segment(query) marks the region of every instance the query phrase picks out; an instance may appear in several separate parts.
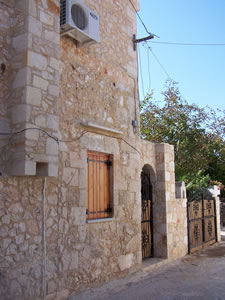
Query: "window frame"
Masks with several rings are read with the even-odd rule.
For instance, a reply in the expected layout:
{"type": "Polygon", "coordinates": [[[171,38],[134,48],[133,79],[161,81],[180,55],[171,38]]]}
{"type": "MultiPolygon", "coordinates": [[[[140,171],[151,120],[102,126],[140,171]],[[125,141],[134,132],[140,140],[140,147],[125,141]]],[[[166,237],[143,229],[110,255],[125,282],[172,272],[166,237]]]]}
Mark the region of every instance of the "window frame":
{"type": "Polygon", "coordinates": [[[113,217],[113,155],[108,153],[101,152],[89,150],[87,152],[87,181],[86,214],[86,218],[87,222],[95,221],[100,220],[104,221],[113,217]],[[90,199],[90,192],[94,194],[90,199]],[[106,207],[109,207],[107,212],[106,207]],[[107,190],[104,189],[106,185],[107,190]]]}

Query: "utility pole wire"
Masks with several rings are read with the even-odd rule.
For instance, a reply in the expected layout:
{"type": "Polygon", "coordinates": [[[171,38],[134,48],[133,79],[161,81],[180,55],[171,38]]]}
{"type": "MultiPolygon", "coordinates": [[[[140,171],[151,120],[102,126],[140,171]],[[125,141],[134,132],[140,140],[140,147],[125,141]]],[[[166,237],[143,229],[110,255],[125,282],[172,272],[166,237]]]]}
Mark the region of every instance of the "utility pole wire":
{"type": "Polygon", "coordinates": [[[225,43],[188,43],[172,42],[151,41],[149,42],[153,43],[164,44],[169,45],[173,45],[188,46],[225,46],[225,43]]]}
{"type": "Polygon", "coordinates": [[[149,35],[154,35],[152,36],[157,37],[160,38],[158,36],[149,32],[146,25],[144,23],[139,14],[132,1],[130,0],[129,1],[131,4],[137,15],[143,26],[145,30],[149,35]]]}
{"type": "Polygon", "coordinates": [[[172,81],[172,78],[171,77],[161,63],[158,58],[153,52],[151,47],[148,47],[150,46],[146,43],[145,43],[147,47],[152,54],[153,56],[156,60],[164,72],[167,76],[170,81],[172,81]]]}
{"type": "Polygon", "coordinates": [[[140,53],[140,48],[138,45],[138,57],[140,68],[139,67],[140,71],[141,79],[142,88],[143,100],[145,98],[144,85],[143,75],[142,70],[141,56],[140,53]]]}
{"type": "MultiPolygon", "coordinates": [[[[49,133],[44,130],[40,128],[36,128],[30,127],[32,128],[25,128],[19,131],[15,132],[11,132],[3,133],[5,132],[0,132],[0,136],[9,136],[10,138],[16,135],[18,135],[28,130],[37,130],[44,133],[45,134],[50,138],[54,140],[57,143],[70,143],[75,142],[79,140],[86,134],[91,133],[100,134],[100,133],[96,132],[86,131],[82,131],[82,132],[78,137],[71,140],[62,140],[55,136],[50,135],[49,133]]],[[[120,137],[115,137],[101,133],[101,134],[102,135],[113,138],[119,139],[123,141],[132,148],[140,154],[140,153],[137,149],[124,139],[120,137]]],[[[0,149],[4,147],[3,145],[0,149]]]]}
{"type": "Polygon", "coordinates": [[[147,94],[149,94],[151,89],[151,74],[150,65],[150,61],[149,52],[147,48],[146,47],[148,62],[148,71],[149,83],[148,90],[147,94]]]}

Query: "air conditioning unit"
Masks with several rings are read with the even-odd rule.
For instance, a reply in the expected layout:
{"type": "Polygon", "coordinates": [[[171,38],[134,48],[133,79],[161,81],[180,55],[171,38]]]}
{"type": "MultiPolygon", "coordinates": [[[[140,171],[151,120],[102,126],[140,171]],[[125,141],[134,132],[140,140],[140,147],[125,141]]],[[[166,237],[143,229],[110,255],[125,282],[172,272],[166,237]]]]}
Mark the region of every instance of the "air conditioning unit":
{"type": "Polygon", "coordinates": [[[68,35],[77,41],[82,44],[99,42],[99,17],[96,13],[92,11],[85,5],[79,0],[60,0],[60,29],[61,35],[68,35]]]}

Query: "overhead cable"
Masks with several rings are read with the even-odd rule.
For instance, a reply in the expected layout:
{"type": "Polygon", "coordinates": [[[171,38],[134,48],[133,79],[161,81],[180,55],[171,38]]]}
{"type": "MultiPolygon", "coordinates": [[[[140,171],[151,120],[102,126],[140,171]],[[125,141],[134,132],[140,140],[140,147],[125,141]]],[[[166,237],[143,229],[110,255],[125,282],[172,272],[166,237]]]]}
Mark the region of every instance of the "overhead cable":
{"type": "Polygon", "coordinates": [[[140,75],[141,79],[142,89],[143,99],[145,97],[144,84],[143,76],[142,69],[142,65],[140,51],[140,47],[138,47],[138,57],[140,68],[139,69],[140,73],[141,77],[140,75]]]}
{"type": "Polygon", "coordinates": [[[170,75],[168,73],[165,68],[161,63],[158,58],[154,53],[152,50],[152,48],[146,43],[145,42],[146,46],[152,54],[155,59],[160,66],[161,68],[168,78],[168,79],[172,81],[172,79],[170,75]]]}
{"type": "Polygon", "coordinates": [[[225,46],[225,43],[188,43],[172,42],[151,41],[149,42],[153,43],[164,44],[168,45],[172,45],[187,46],[225,46]]]}
{"type": "MultiPolygon", "coordinates": [[[[19,131],[15,132],[8,133],[10,132],[4,133],[5,132],[0,132],[0,136],[10,136],[10,137],[21,134],[22,133],[29,130],[37,130],[44,133],[45,134],[50,138],[52,139],[59,144],[60,142],[65,143],[71,143],[77,141],[82,138],[85,134],[90,133],[92,132],[86,131],[82,131],[82,132],[78,137],[71,140],[62,140],[55,136],[51,135],[46,131],[42,129],[37,127],[35,128],[29,127],[31,128],[25,128],[19,131]]],[[[133,149],[140,154],[140,152],[133,146],[123,138],[119,137],[115,137],[101,133],[101,136],[102,135],[113,138],[119,139],[121,140],[128,145],[133,149]]],[[[99,134],[98,132],[94,132],[94,133],[99,134]]]]}
{"type": "Polygon", "coordinates": [[[131,3],[131,4],[137,15],[143,26],[145,30],[149,35],[154,35],[152,36],[158,37],[158,36],[149,32],[146,25],[144,23],[138,12],[133,3],[131,0],[128,1],[131,3]]]}
{"type": "Polygon", "coordinates": [[[148,49],[146,49],[147,53],[148,65],[148,76],[149,80],[148,78],[149,83],[148,90],[147,94],[149,94],[151,89],[151,75],[150,64],[150,60],[149,53],[148,49]]]}
{"type": "Polygon", "coordinates": [[[70,140],[62,140],[55,136],[50,134],[46,131],[40,128],[36,127],[31,127],[29,128],[25,128],[21,130],[16,132],[6,133],[0,132],[0,136],[13,136],[18,135],[26,131],[31,130],[37,130],[43,133],[53,140],[58,143],[60,142],[69,143],[74,142],[80,139],[83,135],[87,133],[87,131],[83,131],[80,136],[74,139],[70,140]]]}

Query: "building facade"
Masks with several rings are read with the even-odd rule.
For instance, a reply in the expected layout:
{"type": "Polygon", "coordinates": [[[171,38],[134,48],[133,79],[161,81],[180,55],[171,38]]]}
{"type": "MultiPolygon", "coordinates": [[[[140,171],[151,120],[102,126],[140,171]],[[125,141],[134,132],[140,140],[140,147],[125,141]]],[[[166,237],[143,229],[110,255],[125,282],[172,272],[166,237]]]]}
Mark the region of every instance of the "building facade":
{"type": "Polygon", "coordinates": [[[89,286],[128,274],[141,265],[146,245],[151,242],[152,251],[147,256],[170,258],[181,257],[187,253],[186,200],[175,198],[174,154],[172,146],[141,141],[137,125],[139,121],[139,106],[137,72],[137,54],[133,46],[133,36],[136,32],[136,12],[139,8],[138,0],[111,0],[97,1],[83,0],[84,4],[99,16],[99,42],[91,44],[80,44],[69,36],[60,34],[60,0],[1,0],[0,5],[1,32],[0,57],[1,71],[0,106],[0,173],[0,246],[1,256],[0,298],[7,299],[54,299],[65,299],[73,292],[89,286]],[[146,197],[151,198],[151,229],[144,241],[142,228],[143,202],[146,197]],[[147,181],[148,194],[144,191],[141,173],[147,181]]]}

